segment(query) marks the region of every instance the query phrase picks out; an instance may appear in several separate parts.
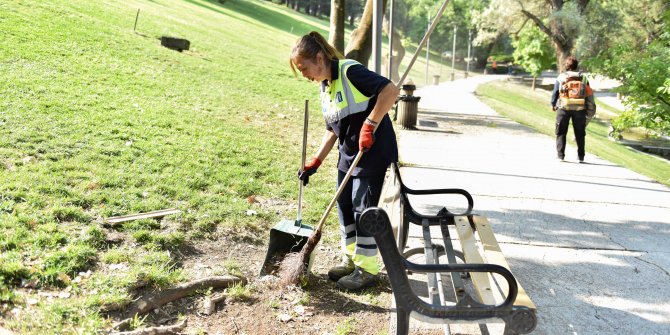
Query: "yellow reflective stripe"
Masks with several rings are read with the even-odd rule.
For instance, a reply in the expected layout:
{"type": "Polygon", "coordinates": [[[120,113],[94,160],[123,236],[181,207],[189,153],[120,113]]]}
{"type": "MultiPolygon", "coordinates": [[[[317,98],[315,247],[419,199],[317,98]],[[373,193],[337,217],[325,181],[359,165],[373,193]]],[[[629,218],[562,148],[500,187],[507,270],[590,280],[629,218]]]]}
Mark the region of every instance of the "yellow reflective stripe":
{"type": "Polygon", "coordinates": [[[353,114],[365,111],[368,107],[370,98],[366,96],[356,89],[355,86],[351,85],[346,74],[348,67],[355,64],[361,64],[353,60],[341,60],[338,64],[340,77],[332,82],[330,88],[322,84],[321,91],[322,112],[327,122],[333,123],[346,117],[353,114]]]}
{"type": "Polygon", "coordinates": [[[367,256],[356,253],[357,249],[355,243],[352,243],[345,246],[344,253],[351,259],[355,265],[367,272],[375,275],[379,272],[381,268],[378,262],[375,249],[375,256],[367,256]]]}
{"type": "Polygon", "coordinates": [[[351,84],[346,75],[347,70],[350,66],[361,63],[352,60],[350,61],[344,61],[341,66],[340,73],[342,79],[340,85],[342,89],[345,94],[350,114],[354,114],[366,110],[368,106],[370,98],[366,96],[359,91],[351,84]]]}
{"type": "Polygon", "coordinates": [[[345,246],[344,250],[343,250],[346,255],[350,257],[348,258],[353,258],[353,254],[354,256],[356,246],[355,243],[350,243],[345,246]]]}
{"type": "Polygon", "coordinates": [[[354,264],[363,270],[371,274],[376,275],[380,270],[380,266],[377,260],[377,256],[366,256],[355,254],[353,257],[354,264]]]}

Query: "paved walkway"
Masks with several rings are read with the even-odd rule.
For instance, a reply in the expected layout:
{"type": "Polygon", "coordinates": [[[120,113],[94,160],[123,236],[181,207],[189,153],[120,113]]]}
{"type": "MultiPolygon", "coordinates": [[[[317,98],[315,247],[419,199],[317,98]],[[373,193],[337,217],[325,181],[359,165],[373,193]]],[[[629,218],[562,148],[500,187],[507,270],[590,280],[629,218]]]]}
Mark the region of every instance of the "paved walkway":
{"type": "MultiPolygon", "coordinates": [[[[476,213],[488,217],[513,271],[538,308],[538,325],[533,334],[670,334],[670,189],[647,178],[588,153],[588,136],[586,164],[577,164],[576,147],[567,146],[565,163],[555,159],[554,139],[498,115],[474,96],[473,91],[478,84],[501,78],[494,76],[480,76],[423,88],[415,93],[421,97],[417,130],[399,130],[400,161],[407,166],[401,169],[404,181],[412,188],[464,188],[474,196],[476,213]]],[[[420,199],[426,212],[434,212],[445,203],[452,207],[463,206],[453,199],[420,199]]],[[[427,326],[413,319],[410,324],[415,333],[423,333],[427,326]]],[[[420,229],[410,231],[410,244],[420,244],[420,229]]],[[[476,334],[479,330],[451,328],[453,334],[476,334]]]]}

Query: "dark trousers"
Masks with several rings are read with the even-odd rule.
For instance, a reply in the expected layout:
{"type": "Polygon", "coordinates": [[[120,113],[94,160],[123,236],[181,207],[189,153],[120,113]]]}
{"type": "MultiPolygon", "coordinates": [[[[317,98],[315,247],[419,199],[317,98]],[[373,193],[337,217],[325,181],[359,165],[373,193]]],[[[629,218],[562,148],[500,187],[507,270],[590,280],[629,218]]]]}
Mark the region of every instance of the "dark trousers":
{"type": "Polygon", "coordinates": [[[555,131],[556,137],[556,144],[557,154],[559,158],[564,158],[565,154],[566,140],[570,120],[572,120],[573,130],[578,149],[578,157],[580,160],[584,158],[585,154],[586,117],[586,113],[585,110],[571,111],[567,111],[559,108],[556,112],[556,127],[555,131]]]}
{"type": "MultiPolygon", "coordinates": [[[[380,197],[385,175],[385,171],[377,175],[361,177],[351,177],[347,183],[342,193],[337,201],[337,205],[340,222],[341,240],[341,247],[344,253],[352,259],[355,265],[372,274],[377,274],[379,271],[379,266],[377,260],[377,247],[376,242],[373,237],[363,232],[359,227],[358,220],[364,210],[372,206],[377,206],[380,197]]],[[[343,180],[346,173],[342,171],[338,171],[338,187],[343,180]]]]}

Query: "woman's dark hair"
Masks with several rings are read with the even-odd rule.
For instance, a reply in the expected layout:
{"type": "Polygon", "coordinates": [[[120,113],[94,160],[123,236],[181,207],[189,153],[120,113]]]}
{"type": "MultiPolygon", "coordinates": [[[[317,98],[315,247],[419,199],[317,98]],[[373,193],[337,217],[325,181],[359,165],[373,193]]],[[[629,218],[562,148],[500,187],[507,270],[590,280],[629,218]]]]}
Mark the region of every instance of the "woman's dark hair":
{"type": "Polygon", "coordinates": [[[570,57],[567,57],[564,63],[565,69],[567,71],[576,71],[578,68],[579,63],[577,59],[573,56],[568,56],[570,57]]]}
{"type": "Polygon", "coordinates": [[[343,59],[344,57],[340,52],[329,44],[322,35],[315,31],[313,31],[301,37],[296,43],[292,50],[289,61],[292,70],[295,75],[297,75],[296,68],[294,62],[295,57],[299,56],[304,59],[315,60],[318,53],[322,53],[328,65],[332,59],[343,59]]]}

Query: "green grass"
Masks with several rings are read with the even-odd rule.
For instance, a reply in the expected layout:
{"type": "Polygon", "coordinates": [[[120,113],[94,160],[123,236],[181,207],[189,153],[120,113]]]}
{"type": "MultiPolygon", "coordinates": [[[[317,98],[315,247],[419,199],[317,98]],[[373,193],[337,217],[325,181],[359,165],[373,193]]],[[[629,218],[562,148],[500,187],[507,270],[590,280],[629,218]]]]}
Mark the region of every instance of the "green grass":
{"type": "MultiPolygon", "coordinates": [[[[249,195],[292,201],[297,199],[296,172],[299,165],[304,99],[310,99],[309,155],[319,146],[323,130],[317,86],[294,77],[288,66],[288,55],[296,39],[312,29],[327,35],[328,23],[265,1],[227,1],[224,6],[213,0],[111,0],[107,1],[63,0],[32,2],[11,0],[0,2],[0,156],[0,310],[2,326],[20,333],[96,333],[113,323],[101,310],[129,303],[138,284],[158,289],[190,279],[172,258],[172,250],[225,234],[231,238],[264,245],[269,228],[283,217],[296,215],[248,204],[249,195]],[[104,228],[104,218],[177,207],[183,213],[160,220],[144,219],[104,228]],[[158,39],[164,35],[189,38],[192,49],[181,53],[161,47],[158,39]],[[51,304],[31,288],[42,290],[70,290],[72,297],[51,304]],[[22,313],[9,317],[12,308],[20,306],[22,313]],[[259,215],[246,216],[248,209],[254,209],[259,215]],[[138,9],[137,31],[133,30],[138,9]]],[[[303,218],[306,223],[316,223],[334,191],[334,169],[322,168],[305,191],[303,218]]],[[[426,65],[420,56],[411,75],[420,86],[426,65]]],[[[328,229],[324,242],[337,240],[337,229],[328,229]]],[[[334,151],[323,166],[334,166],[338,155],[334,151]]],[[[436,72],[438,55],[432,54],[431,71],[436,72]]],[[[240,269],[229,263],[227,272],[238,273],[240,269]]],[[[414,47],[409,46],[404,63],[408,62],[414,47]]],[[[331,214],[328,225],[337,225],[336,216],[331,214]]]]}
{"type": "MultiPolygon", "coordinates": [[[[176,266],[169,251],[220,234],[264,244],[268,228],[285,216],[296,215],[250,205],[245,199],[251,195],[294,201],[297,197],[295,173],[299,165],[304,99],[312,101],[309,146],[310,155],[319,144],[323,130],[316,86],[294,77],[288,66],[288,53],[299,36],[315,28],[325,34],[329,24],[264,1],[229,1],[223,6],[214,1],[142,1],[138,0],[25,2],[14,0],[0,2],[0,51],[0,226],[0,307],[4,326],[22,333],[93,333],[113,322],[98,311],[102,306],[127,303],[138,281],[153,287],[165,287],[190,278],[176,266]],[[137,220],[112,228],[101,227],[104,218],[176,207],[183,212],[163,220],[137,220]],[[21,283],[34,280],[38,289],[57,290],[71,287],[73,295],[66,301],[51,305],[32,291],[20,288],[21,283]],[[191,50],[180,53],[161,47],[158,39],[162,34],[190,39],[191,50]],[[107,228],[124,235],[120,246],[106,242],[107,228]],[[15,305],[26,309],[16,317],[6,316],[15,305]],[[138,8],[140,12],[136,32],[132,31],[138,8]],[[35,298],[40,301],[31,307],[25,301],[35,298]],[[246,216],[247,209],[254,209],[259,215],[246,216]]],[[[305,222],[316,222],[334,190],[334,169],[321,169],[305,192],[305,222]]],[[[337,156],[334,152],[325,164],[333,167],[337,156]]],[[[333,214],[328,224],[337,224],[333,214]]]]}
{"type": "Polygon", "coordinates": [[[356,332],[356,320],[352,317],[353,318],[348,318],[342,323],[338,324],[333,334],[340,335],[355,334],[356,332]]]}
{"type": "MultiPolygon", "coordinates": [[[[499,113],[534,129],[539,132],[547,135],[554,136],[555,122],[555,115],[551,110],[548,102],[550,97],[548,93],[541,90],[531,91],[529,87],[500,81],[480,85],[476,92],[481,99],[499,113]]],[[[642,153],[608,139],[609,124],[597,114],[596,119],[589,124],[587,128],[586,151],[602,158],[646,176],[660,183],[670,186],[670,163],[657,157],[642,153]]],[[[568,135],[569,142],[574,145],[573,136],[568,135]]]]}
{"type": "Polygon", "coordinates": [[[252,289],[251,285],[241,284],[243,283],[238,283],[228,287],[225,291],[228,297],[233,301],[245,301],[250,299],[252,295],[252,289]]]}

